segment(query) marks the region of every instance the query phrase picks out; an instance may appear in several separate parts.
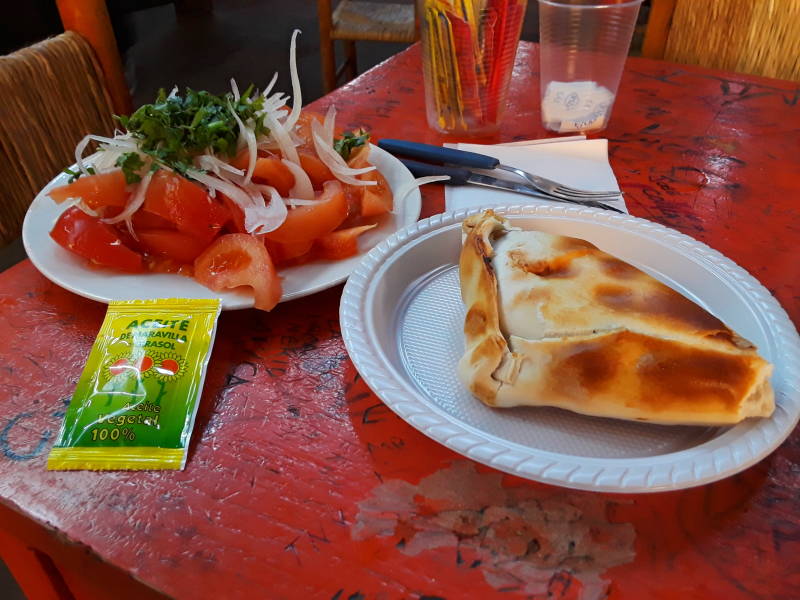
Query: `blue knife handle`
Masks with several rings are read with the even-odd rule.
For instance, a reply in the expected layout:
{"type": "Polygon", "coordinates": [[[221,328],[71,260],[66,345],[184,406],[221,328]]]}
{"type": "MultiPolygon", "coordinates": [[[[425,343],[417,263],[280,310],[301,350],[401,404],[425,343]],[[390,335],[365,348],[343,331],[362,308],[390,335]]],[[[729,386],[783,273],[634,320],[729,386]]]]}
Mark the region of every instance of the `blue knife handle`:
{"type": "Polygon", "coordinates": [[[481,154],[426,144],[394,139],[381,139],[378,143],[379,147],[391,153],[429,161],[466,167],[485,169],[495,169],[500,161],[493,157],[481,154]]]}
{"type": "Polygon", "coordinates": [[[450,176],[450,181],[441,182],[450,185],[463,185],[468,183],[468,179],[471,173],[468,169],[464,168],[435,165],[405,159],[401,159],[401,161],[415,177],[431,176],[446,175],[450,176]]]}

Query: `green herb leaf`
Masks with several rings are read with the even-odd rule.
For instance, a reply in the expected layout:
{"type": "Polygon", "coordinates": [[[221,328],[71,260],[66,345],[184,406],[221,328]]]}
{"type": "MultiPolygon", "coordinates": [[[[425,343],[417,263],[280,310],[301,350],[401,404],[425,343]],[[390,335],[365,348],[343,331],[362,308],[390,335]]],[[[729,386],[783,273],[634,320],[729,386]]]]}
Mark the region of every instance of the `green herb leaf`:
{"type": "Polygon", "coordinates": [[[119,156],[115,164],[117,166],[121,167],[126,180],[126,183],[131,184],[140,182],[142,178],[139,172],[145,164],[144,161],[137,152],[128,152],[119,156]]]}
{"type": "MultiPolygon", "coordinates": [[[[77,169],[74,171],[69,168],[65,168],[62,172],[70,176],[67,183],[72,183],[79,179],[83,174],[80,170],[77,169]]],[[[94,168],[90,166],[85,168],[89,175],[93,175],[97,173],[94,168]]]]}
{"type": "MultiPolygon", "coordinates": [[[[220,96],[187,88],[183,96],[178,94],[168,95],[162,88],[153,104],[143,105],[129,116],[118,117],[119,123],[138,139],[141,152],[153,158],[157,163],[167,166],[184,175],[191,166],[194,156],[208,152],[231,157],[235,154],[240,131],[233,112],[245,123],[253,128],[257,136],[268,134],[270,130],[263,124],[263,115],[258,114],[263,108],[264,98],[250,86],[236,101],[231,93],[220,96]]],[[[131,164],[131,174],[135,170],[131,164]]]]}
{"type": "Polygon", "coordinates": [[[363,129],[361,129],[357,132],[347,132],[343,133],[342,137],[334,141],[334,148],[342,157],[345,161],[349,160],[353,150],[358,147],[363,146],[367,143],[370,138],[369,133],[363,129]]]}

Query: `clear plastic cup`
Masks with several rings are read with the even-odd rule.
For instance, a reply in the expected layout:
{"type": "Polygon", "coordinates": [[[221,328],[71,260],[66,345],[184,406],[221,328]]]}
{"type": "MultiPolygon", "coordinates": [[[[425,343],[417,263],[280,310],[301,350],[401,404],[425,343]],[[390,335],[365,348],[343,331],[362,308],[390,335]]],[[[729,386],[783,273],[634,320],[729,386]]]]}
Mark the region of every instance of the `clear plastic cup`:
{"type": "Polygon", "coordinates": [[[545,128],[558,133],[576,132],[587,133],[605,129],[609,120],[642,0],[538,0],[540,31],[540,76],[542,121],[545,128]]]}

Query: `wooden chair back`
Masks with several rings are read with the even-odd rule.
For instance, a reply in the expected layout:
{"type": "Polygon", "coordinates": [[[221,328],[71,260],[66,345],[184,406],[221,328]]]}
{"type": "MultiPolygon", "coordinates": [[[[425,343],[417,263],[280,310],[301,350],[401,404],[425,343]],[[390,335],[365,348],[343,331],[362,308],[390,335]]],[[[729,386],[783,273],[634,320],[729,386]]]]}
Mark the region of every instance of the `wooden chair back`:
{"type": "Polygon", "coordinates": [[[701,2],[694,0],[653,0],[642,52],[644,56],[726,70],[791,80],[800,80],[800,0],[708,0],[701,2]]]}
{"type": "Polygon", "coordinates": [[[322,67],[323,88],[325,93],[332,91],[343,76],[346,82],[355,77],[357,73],[356,41],[369,41],[410,43],[418,38],[416,23],[417,0],[405,0],[405,2],[372,2],[368,0],[339,0],[334,9],[332,0],[317,0],[318,19],[320,28],[320,52],[322,67]],[[337,69],[335,57],[335,40],[341,40],[343,44],[345,59],[341,67],[337,69]]]}
{"type": "Polygon", "coordinates": [[[112,100],[106,90],[103,74],[92,48],[84,38],[73,32],[68,32],[0,58],[0,148],[4,157],[0,162],[0,175],[2,198],[0,205],[0,246],[4,246],[20,235],[22,221],[29,205],[41,188],[65,167],[73,164],[75,145],[85,134],[92,133],[109,135],[114,129],[112,100]]]}

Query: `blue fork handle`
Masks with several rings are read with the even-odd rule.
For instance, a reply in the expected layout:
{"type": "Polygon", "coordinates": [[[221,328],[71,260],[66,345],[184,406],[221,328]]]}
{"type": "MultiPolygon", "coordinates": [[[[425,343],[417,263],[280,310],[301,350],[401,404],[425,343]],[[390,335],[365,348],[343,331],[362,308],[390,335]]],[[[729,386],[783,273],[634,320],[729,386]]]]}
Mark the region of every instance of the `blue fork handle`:
{"type": "Polygon", "coordinates": [[[500,161],[493,157],[481,154],[426,144],[394,139],[381,139],[378,143],[379,147],[393,154],[434,162],[472,168],[493,169],[499,165],[500,161]]]}
{"type": "Polygon", "coordinates": [[[468,179],[471,173],[468,169],[464,168],[446,166],[429,164],[406,159],[400,159],[400,162],[407,167],[414,177],[434,176],[445,175],[450,177],[450,181],[441,182],[448,185],[464,185],[468,183],[468,179]]]}

